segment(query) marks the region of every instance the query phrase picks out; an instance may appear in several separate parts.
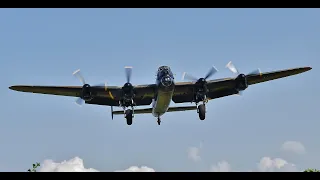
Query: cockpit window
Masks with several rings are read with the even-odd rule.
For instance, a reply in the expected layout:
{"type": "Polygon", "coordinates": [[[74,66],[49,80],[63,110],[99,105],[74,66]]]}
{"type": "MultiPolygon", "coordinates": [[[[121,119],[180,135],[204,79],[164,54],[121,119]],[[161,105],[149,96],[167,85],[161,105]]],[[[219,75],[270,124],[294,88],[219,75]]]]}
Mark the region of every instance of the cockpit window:
{"type": "Polygon", "coordinates": [[[160,67],[159,67],[158,71],[167,70],[169,70],[169,67],[167,66],[162,66],[160,67]]]}

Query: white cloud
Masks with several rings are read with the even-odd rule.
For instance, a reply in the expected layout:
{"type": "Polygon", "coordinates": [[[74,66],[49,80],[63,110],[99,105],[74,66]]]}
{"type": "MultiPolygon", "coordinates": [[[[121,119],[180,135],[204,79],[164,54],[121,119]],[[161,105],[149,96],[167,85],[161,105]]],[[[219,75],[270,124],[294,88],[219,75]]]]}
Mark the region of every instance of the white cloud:
{"type": "MultiPolygon", "coordinates": [[[[91,168],[85,168],[83,160],[79,156],[71,159],[60,162],[55,162],[52,160],[46,160],[42,163],[40,167],[39,172],[99,172],[98,170],[91,168]]],[[[262,157],[255,167],[247,171],[252,172],[256,171],[261,172],[294,172],[299,171],[295,164],[290,163],[285,160],[280,158],[262,157]]],[[[282,145],[281,149],[285,151],[291,151],[297,153],[305,153],[305,147],[300,142],[292,141],[287,141],[282,145]]],[[[227,161],[223,160],[214,165],[210,167],[209,171],[214,172],[229,172],[234,171],[231,166],[227,161]]],[[[188,151],[188,158],[196,162],[201,160],[200,151],[202,148],[202,142],[199,147],[189,147],[187,153],[188,151]]],[[[152,168],[145,166],[137,167],[139,166],[132,166],[127,169],[123,170],[117,170],[114,172],[154,172],[156,171],[152,168]]]]}
{"type": "Polygon", "coordinates": [[[200,152],[200,148],[196,147],[189,147],[187,151],[188,154],[188,158],[196,162],[201,160],[200,152]]]}
{"type": "Polygon", "coordinates": [[[125,170],[118,170],[114,172],[154,172],[156,171],[152,168],[150,168],[146,166],[141,166],[140,168],[136,166],[131,166],[131,167],[125,170]]]}
{"type": "Polygon", "coordinates": [[[275,172],[279,171],[284,172],[294,172],[298,171],[295,164],[288,163],[287,161],[280,158],[275,158],[273,159],[269,157],[263,157],[258,164],[258,171],[263,172],[275,172]]]}
{"type": "Polygon", "coordinates": [[[299,154],[303,154],[307,151],[306,150],[304,146],[301,142],[295,141],[287,141],[283,143],[281,147],[281,150],[284,151],[293,152],[299,154]]]}
{"type": "Polygon", "coordinates": [[[90,168],[86,169],[84,166],[82,158],[76,157],[66,161],[67,160],[60,162],[62,163],[57,163],[52,160],[46,160],[41,164],[39,172],[98,172],[100,171],[90,168]]]}
{"type": "Polygon", "coordinates": [[[226,161],[222,161],[220,162],[216,165],[212,166],[210,169],[211,172],[229,172],[231,171],[231,167],[229,163],[226,161]]]}
{"type": "Polygon", "coordinates": [[[196,146],[190,147],[187,149],[188,158],[195,162],[201,161],[200,151],[203,147],[203,143],[201,142],[200,141],[199,147],[194,147],[196,146]]]}
{"type": "MultiPolygon", "coordinates": [[[[66,160],[59,163],[52,160],[46,160],[42,163],[40,167],[39,172],[99,172],[98,170],[91,168],[86,168],[84,167],[84,163],[82,159],[78,157],[76,157],[69,160],[66,160]]],[[[155,172],[155,170],[151,168],[145,166],[141,166],[140,168],[136,166],[132,166],[127,169],[123,170],[118,170],[114,172],[155,172]]]]}
{"type": "MultiPolygon", "coordinates": [[[[249,171],[252,172],[257,171],[262,172],[295,172],[300,171],[295,164],[290,163],[285,160],[280,158],[262,157],[257,165],[257,167],[253,168],[254,169],[249,171]]],[[[280,150],[293,152],[298,154],[302,154],[306,152],[306,148],[304,146],[301,142],[293,141],[287,141],[282,144],[281,148],[282,149],[280,150]]],[[[210,169],[210,171],[215,172],[226,172],[235,171],[231,169],[231,165],[226,161],[222,161],[217,164],[218,165],[213,165],[210,169]]]]}
{"type": "MultiPolygon", "coordinates": [[[[297,172],[299,171],[296,165],[287,162],[287,161],[280,158],[275,158],[273,159],[269,157],[264,157],[262,158],[261,158],[259,163],[257,163],[257,167],[253,168],[253,170],[248,170],[247,172],[292,172],[297,172]]],[[[235,171],[231,169],[231,165],[226,161],[222,161],[217,164],[218,165],[213,165],[210,169],[209,171],[214,172],[233,172],[235,171]]]]}

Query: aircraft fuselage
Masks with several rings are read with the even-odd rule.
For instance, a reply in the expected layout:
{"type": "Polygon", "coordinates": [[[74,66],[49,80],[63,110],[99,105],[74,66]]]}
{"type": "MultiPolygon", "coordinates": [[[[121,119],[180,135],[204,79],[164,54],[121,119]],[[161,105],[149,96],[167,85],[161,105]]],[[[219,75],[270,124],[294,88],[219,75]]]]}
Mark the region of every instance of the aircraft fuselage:
{"type": "Polygon", "coordinates": [[[156,82],[157,88],[155,96],[153,100],[152,107],[152,112],[153,116],[158,117],[158,118],[165,113],[168,109],[171,102],[174,91],[175,86],[173,73],[172,73],[171,69],[167,66],[160,66],[158,70],[156,82]]]}

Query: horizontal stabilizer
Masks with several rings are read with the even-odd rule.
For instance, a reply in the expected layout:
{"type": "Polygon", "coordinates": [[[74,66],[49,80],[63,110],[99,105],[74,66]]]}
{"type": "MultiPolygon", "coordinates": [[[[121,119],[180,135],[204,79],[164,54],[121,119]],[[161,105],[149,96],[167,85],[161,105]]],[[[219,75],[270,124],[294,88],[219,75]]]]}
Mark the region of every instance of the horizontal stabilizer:
{"type": "MultiPolygon", "coordinates": [[[[181,111],[196,110],[197,108],[197,106],[186,106],[182,107],[170,107],[167,112],[174,112],[181,111]]],[[[152,108],[148,108],[144,109],[134,109],[134,114],[147,114],[152,113],[152,108]]],[[[112,114],[115,115],[121,115],[119,114],[123,115],[124,113],[123,109],[122,111],[112,111],[112,114]]]]}

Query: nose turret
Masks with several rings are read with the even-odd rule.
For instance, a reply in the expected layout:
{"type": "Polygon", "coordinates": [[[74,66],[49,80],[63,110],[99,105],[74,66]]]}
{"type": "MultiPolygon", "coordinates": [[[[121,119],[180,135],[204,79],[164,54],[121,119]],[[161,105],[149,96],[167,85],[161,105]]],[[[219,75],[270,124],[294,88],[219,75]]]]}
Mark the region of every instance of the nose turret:
{"type": "Polygon", "coordinates": [[[164,76],[161,78],[161,82],[163,86],[167,87],[171,85],[173,81],[173,79],[169,76],[164,76]]]}

